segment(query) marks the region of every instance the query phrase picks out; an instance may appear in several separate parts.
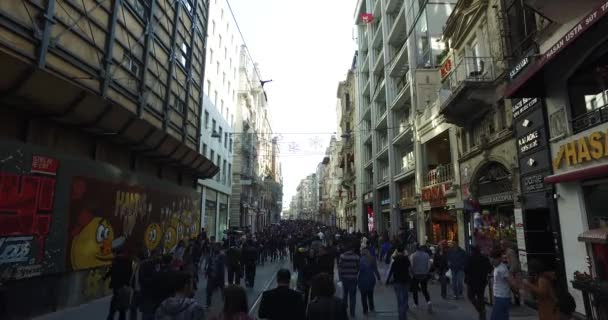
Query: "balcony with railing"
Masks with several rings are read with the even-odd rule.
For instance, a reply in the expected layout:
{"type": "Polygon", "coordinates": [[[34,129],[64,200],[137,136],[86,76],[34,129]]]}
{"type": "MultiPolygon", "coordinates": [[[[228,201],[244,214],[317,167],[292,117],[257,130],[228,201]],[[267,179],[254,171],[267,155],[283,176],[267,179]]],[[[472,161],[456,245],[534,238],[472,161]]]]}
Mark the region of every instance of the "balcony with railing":
{"type": "Polygon", "coordinates": [[[408,56],[407,47],[408,49],[407,43],[403,43],[399,48],[397,52],[390,62],[390,68],[389,73],[391,77],[400,77],[404,75],[409,69],[408,56]]]}
{"type": "Polygon", "coordinates": [[[396,79],[395,80],[395,96],[390,107],[398,109],[403,109],[409,102],[411,97],[410,90],[410,73],[408,70],[404,75],[396,79]]]}
{"type": "Polygon", "coordinates": [[[388,147],[388,135],[384,132],[380,132],[377,136],[377,144],[376,149],[377,157],[381,157],[387,153],[388,147]]]}
{"type": "Polygon", "coordinates": [[[496,94],[496,83],[495,81],[497,76],[495,60],[491,57],[463,57],[455,67],[450,70],[446,70],[442,67],[443,72],[449,72],[443,80],[441,91],[442,95],[442,99],[440,107],[440,111],[445,117],[447,122],[462,126],[467,126],[477,119],[477,116],[483,115],[485,110],[491,107],[497,99],[496,94]]]}
{"type": "Polygon", "coordinates": [[[395,46],[400,47],[406,42],[407,36],[407,27],[405,15],[405,7],[403,6],[395,18],[393,23],[388,25],[392,27],[391,28],[388,37],[388,43],[395,46]]]}
{"type": "Polygon", "coordinates": [[[397,159],[395,168],[394,169],[394,174],[397,180],[404,178],[414,173],[415,167],[415,162],[413,148],[413,144],[408,148],[402,148],[396,149],[396,155],[397,159]]]}
{"type": "Polygon", "coordinates": [[[395,144],[410,144],[413,137],[412,134],[412,127],[413,121],[411,117],[407,114],[403,114],[403,111],[393,112],[395,118],[399,113],[399,116],[395,122],[395,136],[393,142],[395,144]]]}
{"type": "Polygon", "coordinates": [[[387,160],[386,162],[382,161],[378,161],[378,169],[377,184],[379,185],[383,185],[389,182],[389,166],[387,160]]]}
{"type": "Polygon", "coordinates": [[[429,170],[423,179],[423,186],[426,187],[444,183],[451,182],[454,180],[454,175],[452,167],[453,167],[451,163],[445,163],[447,164],[442,164],[431,170],[429,170]]]}
{"type": "Polygon", "coordinates": [[[585,130],[596,126],[600,124],[608,122],[608,105],[605,105],[598,108],[593,109],[593,110],[575,117],[571,120],[573,132],[575,134],[585,130]]]}
{"type": "Polygon", "coordinates": [[[373,101],[376,102],[385,102],[386,100],[386,92],[385,88],[386,82],[383,74],[382,76],[376,77],[376,79],[373,94],[373,101]]]}

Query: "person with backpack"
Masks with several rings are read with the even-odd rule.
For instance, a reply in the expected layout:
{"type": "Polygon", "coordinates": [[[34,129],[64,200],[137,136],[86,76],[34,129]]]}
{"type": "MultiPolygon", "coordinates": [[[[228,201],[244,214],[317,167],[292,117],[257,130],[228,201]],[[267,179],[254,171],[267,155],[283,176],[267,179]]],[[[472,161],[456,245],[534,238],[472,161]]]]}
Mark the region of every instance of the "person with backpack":
{"type": "Polygon", "coordinates": [[[421,291],[424,296],[427,303],[427,310],[430,314],[432,311],[432,303],[427,287],[430,276],[431,259],[424,246],[417,245],[415,252],[410,256],[410,260],[412,277],[411,290],[413,294],[413,298],[415,307],[418,307],[418,291],[421,291]]]}
{"type": "Polygon", "coordinates": [[[535,259],[528,262],[528,267],[530,278],[523,280],[522,287],[536,297],[538,304],[538,320],[565,319],[570,319],[576,308],[576,304],[571,294],[558,281],[555,272],[548,269],[541,261],[535,259]]]}
{"type": "Polygon", "coordinates": [[[155,320],[204,320],[204,308],[193,298],[194,294],[193,287],[193,279],[191,274],[186,272],[176,272],[172,274],[172,282],[174,286],[173,295],[163,301],[156,311],[155,320]]]}

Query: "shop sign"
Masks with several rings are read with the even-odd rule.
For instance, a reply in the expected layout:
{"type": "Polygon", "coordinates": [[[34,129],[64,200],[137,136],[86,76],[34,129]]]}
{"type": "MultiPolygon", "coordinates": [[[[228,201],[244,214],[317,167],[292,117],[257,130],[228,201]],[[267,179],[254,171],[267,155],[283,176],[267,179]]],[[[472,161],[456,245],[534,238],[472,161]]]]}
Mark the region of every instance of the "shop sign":
{"type": "Polygon", "coordinates": [[[505,192],[505,193],[483,196],[479,197],[478,202],[483,205],[501,203],[513,201],[513,197],[512,192],[505,192]]]}
{"type": "Polygon", "coordinates": [[[45,156],[38,155],[34,155],[32,158],[31,173],[38,173],[52,175],[56,175],[59,163],[57,159],[45,156]]]}
{"type": "Polygon", "coordinates": [[[544,179],[546,175],[547,174],[534,174],[529,176],[523,177],[522,178],[523,193],[529,193],[538,191],[542,190],[546,188],[546,186],[544,183],[544,179]]]}
{"type": "Polygon", "coordinates": [[[518,146],[520,150],[520,153],[524,153],[533,149],[539,146],[539,139],[540,135],[539,130],[535,130],[518,139],[518,146]]]}
{"type": "Polygon", "coordinates": [[[600,6],[579,21],[580,22],[576,25],[550,48],[546,52],[540,59],[540,63],[545,63],[562,50],[581,35],[581,34],[598,21],[605,15],[608,10],[608,0],[600,6]]]}
{"type": "Polygon", "coordinates": [[[451,56],[448,56],[443,63],[440,68],[440,72],[441,78],[442,80],[448,76],[451,72],[453,67],[452,58],[451,56]]]}
{"type": "Polygon", "coordinates": [[[540,99],[536,97],[532,98],[523,98],[512,107],[513,118],[515,119],[517,118],[524,113],[537,105],[540,101],[540,99]]]}
{"type": "Polygon", "coordinates": [[[590,134],[568,142],[560,146],[557,154],[553,161],[553,165],[556,170],[562,167],[562,163],[565,163],[567,167],[585,163],[606,158],[608,159],[608,130],[605,132],[597,131],[590,134]]]}
{"type": "Polygon", "coordinates": [[[381,205],[389,205],[390,203],[390,199],[383,199],[385,200],[381,200],[381,205]]]}
{"type": "Polygon", "coordinates": [[[422,193],[421,197],[424,202],[429,202],[432,207],[439,207],[443,206],[447,203],[447,199],[446,194],[447,191],[451,185],[451,183],[445,183],[421,189],[422,193]]]}
{"type": "Polygon", "coordinates": [[[511,79],[515,78],[529,63],[530,62],[530,58],[528,56],[524,58],[510,71],[509,76],[510,76],[510,80],[511,79]]]}

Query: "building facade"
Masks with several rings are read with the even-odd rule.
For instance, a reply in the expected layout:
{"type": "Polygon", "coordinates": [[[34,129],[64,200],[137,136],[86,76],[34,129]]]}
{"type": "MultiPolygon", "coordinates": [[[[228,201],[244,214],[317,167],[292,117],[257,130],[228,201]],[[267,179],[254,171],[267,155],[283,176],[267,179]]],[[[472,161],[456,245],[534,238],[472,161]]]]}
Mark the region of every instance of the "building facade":
{"type": "Polygon", "coordinates": [[[545,261],[562,275],[577,303],[577,311],[588,316],[606,317],[605,299],[606,290],[600,288],[608,282],[608,240],[606,206],[608,166],[606,136],[608,128],[606,106],[606,63],[608,38],[605,31],[608,27],[608,3],[604,1],[582,1],[574,3],[566,1],[539,1],[529,4],[550,22],[540,24],[538,16],[527,21],[531,27],[510,42],[514,56],[509,74],[511,81],[505,95],[512,99],[516,133],[518,140],[524,209],[524,224],[534,226],[545,225],[544,231],[550,234],[543,238],[526,233],[526,244],[544,245],[544,250],[552,254],[545,261]],[[584,295],[595,295],[596,305],[584,303],[584,295]],[[575,272],[588,273],[591,277],[576,277],[575,272]],[[522,154],[524,147],[531,150],[522,154]]]}
{"type": "Polygon", "coordinates": [[[342,170],[343,176],[341,185],[344,204],[344,214],[345,226],[354,230],[363,230],[362,220],[359,213],[362,211],[362,207],[357,200],[358,191],[357,164],[356,166],[357,143],[359,136],[356,127],[356,85],[355,71],[357,60],[357,56],[355,53],[351,69],[348,71],[346,79],[338,85],[337,95],[340,109],[338,121],[339,125],[339,132],[342,140],[340,154],[340,164],[339,166],[342,170]]]}
{"type": "MultiPolygon", "coordinates": [[[[517,200],[520,192],[517,153],[512,122],[511,101],[504,99],[504,91],[508,82],[508,64],[506,46],[507,37],[502,17],[503,12],[502,1],[474,1],[460,0],[445,25],[444,36],[446,47],[439,73],[442,83],[438,101],[440,113],[446,121],[457,127],[455,145],[460,175],[460,184],[458,189],[464,202],[462,214],[464,225],[459,231],[464,232],[464,245],[476,244],[487,256],[499,240],[508,240],[513,244],[517,243],[517,232],[521,233],[519,239],[523,239],[523,227],[516,231],[516,220],[521,222],[521,203],[517,200]]],[[[520,253],[525,254],[525,243],[519,243],[520,253]]]]}
{"type": "Polygon", "coordinates": [[[225,1],[214,1],[210,2],[208,25],[208,35],[206,51],[206,71],[203,83],[204,87],[203,112],[202,124],[203,130],[201,152],[216,164],[221,169],[213,179],[199,180],[199,186],[203,200],[202,221],[208,235],[221,239],[229,224],[229,215],[232,192],[233,127],[237,101],[238,80],[240,75],[238,69],[242,41],[233,18],[225,1]]]}
{"type": "Polygon", "coordinates": [[[214,177],[220,168],[201,152],[203,89],[208,12],[208,1],[191,0],[172,2],[151,0],[141,1],[19,1],[0,1],[0,63],[2,71],[0,106],[0,208],[0,272],[10,293],[4,302],[11,317],[26,318],[87,302],[109,294],[108,283],[101,278],[107,271],[113,258],[112,249],[121,246],[131,255],[158,250],[164,253],[171,253],[179,240],[186,240],[201,233],[201,197],[197,190],[198,180],[214,177]]]}
{"type": "Polygon", "coordinates": [[[241,46],[239,62],[239,81],[237,95],[237,105],[235,113],[234,135],[233,182],[230,215],[230,227],[247,227],[255,231],[270,223],[272,215],[276,215],[277,200],[271,203],[270,198],[278,199],[278,192],[282,194],[282,184],[278,154],[279,149],[273,135],[268,110],[268,98],[264,90],[258,66],[252,62],[248,50],[245,46],[241,46]]]}
{"type": "MultiPolygon", "coordinates": [[[[455,133],[449,124],[441,124],[437,118],[438,110],[433,106],[440,84],[437,57],[444,49],[440,39],[443,27],[456,1],[433,3],[426,1],[360,0],[357,6],[355,23],[358,29],[357,100],[361,164],[360,175],[361,196],[357,200],[361,205],[362,226],[395,234],[402,228],[416,228],[420,238],[427,238],[426,229],[433,216],[429,201],[421,201],[421,187],[444,187],[457,170],[456,160],[451,158],[450,148],[455,147],[455,133]],[[424,126],[428,123],[431,127],[421,135],[416,132],[416,125],[424,126]],[[440,178],[432,172],[440,165],[446,168],[440,178]]],[[[453,229],[455,217],[442,211],[436,219],[446,220],[441,230],[453,229]]],[[[455,198],[441,207],[454,209],[459,201],[455,198]]]]}

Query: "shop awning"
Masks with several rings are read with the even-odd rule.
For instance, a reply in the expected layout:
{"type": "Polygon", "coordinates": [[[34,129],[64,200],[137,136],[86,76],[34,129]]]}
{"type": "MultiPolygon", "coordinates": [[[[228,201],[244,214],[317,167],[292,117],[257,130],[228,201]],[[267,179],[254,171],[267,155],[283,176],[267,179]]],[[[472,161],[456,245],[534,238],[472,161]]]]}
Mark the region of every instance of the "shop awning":
{"type": "MultiPolygon", "coordinates": [[[[544,71],[549,67],[548,65],[558,57],[560,53],[577,41],[580,36],[586,33],[588,29],[602,21],[608,12],[604,5],[600,5],[583,18],[561,38],[557,41],[544,53],[538,56],[535,62],[527,68],[519,75],[514,78],[506,89],[505,96],[509,98],[538,97],[544,96],[544,71]]],[[[558,68],[559,64],[551,64],[558,68]]]]}
{"type": "Polygon", "coordinates": [[[543,179],[545,183],[550,184],[570,182],[596,178],[608,175],[608,164],[603,164],[601,165],[574,170],[568,172],[547,176],[543,179]]]}
{"type": "Polygon", "coordinates": [[[588,230],[582,233],[578,236],[578,241],[589,243],[608,244],[608,228],[597,228],[599,229],[594,229],[588,230]]]}

